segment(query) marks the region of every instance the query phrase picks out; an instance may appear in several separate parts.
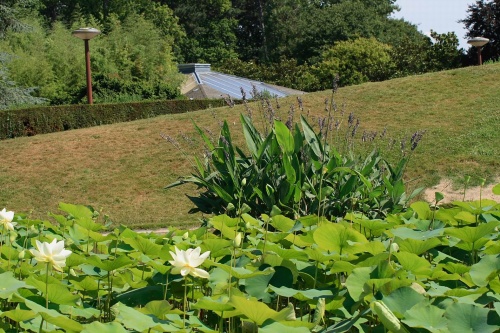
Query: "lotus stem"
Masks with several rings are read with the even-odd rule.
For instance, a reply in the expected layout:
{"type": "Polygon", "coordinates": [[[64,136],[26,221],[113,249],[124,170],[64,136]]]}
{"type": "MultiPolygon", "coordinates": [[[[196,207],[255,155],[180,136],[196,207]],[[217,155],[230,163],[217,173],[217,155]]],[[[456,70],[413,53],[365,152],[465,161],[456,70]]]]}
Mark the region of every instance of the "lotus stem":
{"type": "Polygon", "coordinates": [[[46,304],[46,308],[48,309],[49,302],[48,293],[48,276],[49,272],[50,264],[51,263],[47,262],[46,269],[46,280],[45,278],[46,286],[45,294],[46,304]]]}
{"type": "Polygon", "coordinates": [[[186,321],[187,303],[187,276],[185,276],[184,287],[184,293],[183,310],[183,329],[184,329],[186,325],[186,321]]]}

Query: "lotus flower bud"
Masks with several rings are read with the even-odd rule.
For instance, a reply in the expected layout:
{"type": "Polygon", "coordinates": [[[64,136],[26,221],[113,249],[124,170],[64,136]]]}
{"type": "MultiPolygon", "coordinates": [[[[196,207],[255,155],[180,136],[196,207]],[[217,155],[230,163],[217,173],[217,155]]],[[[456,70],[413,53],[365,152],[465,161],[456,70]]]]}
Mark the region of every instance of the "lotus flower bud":
{"type": "Polygon", "coordinates": [[[423,295],[426,293],[426,290],[419,284],[415,282],[413,282],[410,287],[417,292],[423,295]]]}
{"type": "Polygon", "coordinates": [[[247,182],[247,179],[245,178],[243,178],[242,183],[241,181],[242,186],[246,186],[247,182]]]}
{"type": "Polygon", "coordinates": [[[189,235],[190,234],[186,231],[182,236],[183,241],[184,240],[188,239],[189,235]]]}
{"type": "Polygon", "coordinates": [[[399,245],[396,243],[392,243],[390,246],[390,252],[398,252],[399,250],[399,245]]]}
{"type": "Polygon", "coordinates": [[[386,329],[394,333],[405,333],[406,330],[399,320],[389,308],[381,301],[376,301],[372,303],[374,312],[376,313],[380,320],[382,322],[386,329]]]}
{"type": "Polygon", "coordinates": [[[69,274],[72,276],[77,277],[77,275],[75,271],[73,271],[75,270],[71,268],[69,271],[69,274]]]}
{"type": "Polygon", "coordinates": [[[238,248],[241,246],[242,240],[242,235],[241,233],[237,233],[237,234],[234,239],[233,242],[233,247],[238,248]]]}
{"type": "Polygon", "coordinates": [[[18,259],[21,260],[25,258],[26,251],[25,250],[21,250],[23,251],[20,251],[18,255],[18,259]]]}

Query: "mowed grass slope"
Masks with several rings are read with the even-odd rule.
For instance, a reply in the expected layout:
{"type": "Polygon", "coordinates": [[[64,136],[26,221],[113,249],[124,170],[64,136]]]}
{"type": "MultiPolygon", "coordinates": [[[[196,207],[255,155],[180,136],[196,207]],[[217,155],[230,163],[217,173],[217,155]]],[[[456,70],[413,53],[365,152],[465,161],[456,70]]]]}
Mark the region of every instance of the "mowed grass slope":
{"type": "MultiPolygon", "coordinates": [[[[196,195],[195,187],[185,186],[164,190],[164,186],[193,171],[192,155],[203,153],[203,146],[194,132],[192,119],[202,128],[207,129],[216,137],[221,120],[227,119],[237,142],[243,144],[238,114],[248,112],[243,105],[176,115],[168,115],[150,119],[31,137],[0,141],[0,208],[28,213],[31,218],[47,218],[47,212],[58,213],[58,202],[90,205],[108,215],[115,224],[123,224],[136,228],[150,228],[197,224],[201,215],[191,215],[187,212],[192,206],[185,194],[196,195]],[[178,149],[161,137],[162,133],[176,139],[183,149],[178,149]]],[[[411,188],[434,185],[442,178],[450,178],[458,184],[469,174],[473,183],[479,183],[481,177],[491,182],[500,177],[500,63],[399,79],[378,83],[371,83],[339,89],[335,97],[339,110],[344,109],[344,118],[352,111],[362,121],[358,133],[368,130],[382,132],[386,126],[388,135],[398,141],[391,154],[399,150],[399,140],[410,137],[416,130],[425,130],[426,134],[413,155],[406,174],[411,188]]],[[[311,123],[326,115],[324,101],[332,95],[330,91],[302,95],[304,110],[299,111],[296,97],[280,100],[280,108],[273,104],[282,119],[286,119],[291,104],[295,106],[295,121],[299,119],[299,112],[309,117],[311,123]]],[[[259,118],[260,104],[250,104],[255,119],[259,118]]],[[[378,145],[384,149],[385,143],[380,141],[378,145]]]]}

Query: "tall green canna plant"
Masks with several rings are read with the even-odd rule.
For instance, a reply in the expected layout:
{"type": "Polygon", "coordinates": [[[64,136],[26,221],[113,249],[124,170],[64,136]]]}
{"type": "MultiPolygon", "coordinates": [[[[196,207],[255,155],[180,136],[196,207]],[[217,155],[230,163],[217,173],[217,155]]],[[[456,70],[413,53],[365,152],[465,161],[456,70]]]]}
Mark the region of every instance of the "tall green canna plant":
{"type": "Polygon", "coordinates": [[[241,115],[240,120],[246,144],[245,148],[234,145],[227,122],[223,123],[217,143],[213,143],[205,133],[195,124],[195,128],[203,140],[209,152],[203,159],[195,158],[196,166],[195,174],[182,178],[166,187],[169,188],[187,183],[195,184],[203,190],[198,196],[190,198],[197,208],[193,210],[207,213],[236,215],[244,213],[259,216],[276,208],[284,215],[293,218],[304,215],[314,214],[331,218],[343,217],[346,213],[354,211],[361,212],[370,217],[383,217],[389,212],[397,212],[405,209],[409,200],[419,192],[417,191],[407,196],[403,179],[404,170],[408,162],[408,157],[404,155],[394,167],[381,157],[376,149],[363,158],[348,154],[342,154],[323,140],[321,134],[317,134],[303,115],[300,121],[301,126],[274,120],[271,130],[264,136],[256,127],[249,116],[241,115]]]}

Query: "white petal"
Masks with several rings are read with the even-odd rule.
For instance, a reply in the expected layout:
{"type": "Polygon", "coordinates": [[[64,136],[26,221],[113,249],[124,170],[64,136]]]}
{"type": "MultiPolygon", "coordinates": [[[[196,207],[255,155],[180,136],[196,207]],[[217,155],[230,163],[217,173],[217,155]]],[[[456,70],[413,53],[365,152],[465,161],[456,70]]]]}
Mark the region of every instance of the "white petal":
{"type": "Polygon", "coordinates": [[[52,252],[53,254],[57,254],[63,251],[64,249],[64,240],[57,242],[56,239],[54,239],[51,244],[52,246],[52,252]]]}
{"type": "Polygon", "coordinates": [[[182,276],[185,276],[193,272],[191,271],[194,270],[190,267],[185,267],[181,268],[180,272],[182,276]]]}
{"type": "Polygon", "coordinates": [[[191,273],[191,275],[196,276],[202,278],[206,278],[208,279],[210,275],[209,274],[208,272],[202,269],[196,268],[194,268],[191,273]]]}
{"type": "Polygon", "coordinates": [[[48,257],[52,257],[52,251],[51,244],[47,243],[48,242],[43,242],[42,245],[41,253],[48,257]]]}
{"type": "Polygon", "coordinates": [[[178,266],[174,267],[173,267],[171,271],[172,274],[180,274],[181,270],[182,267],[176,267],[178,266]]]}

